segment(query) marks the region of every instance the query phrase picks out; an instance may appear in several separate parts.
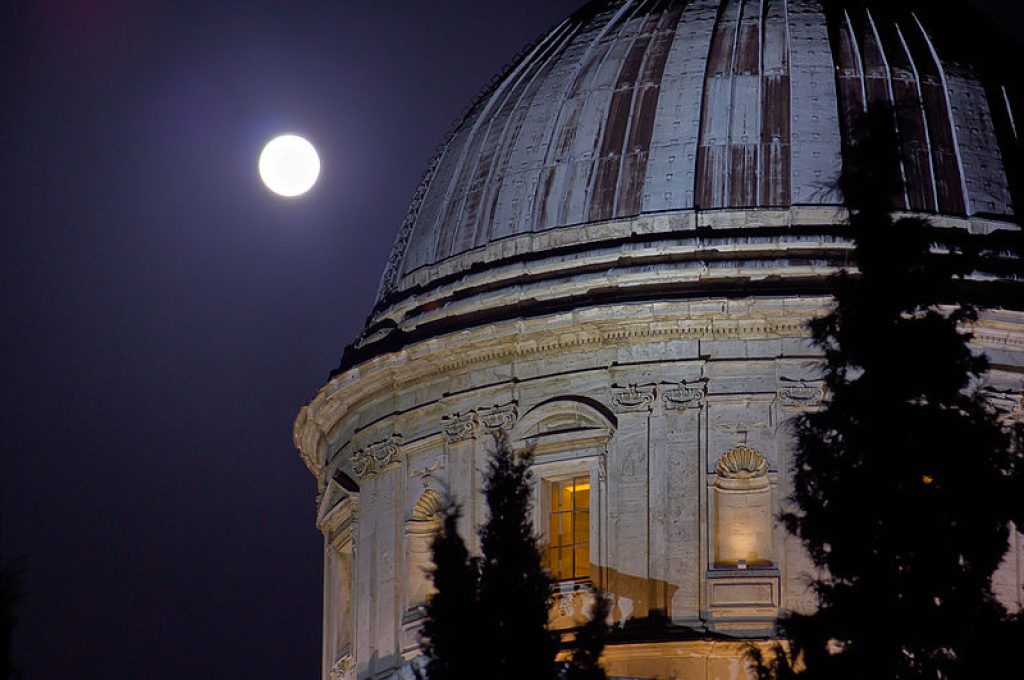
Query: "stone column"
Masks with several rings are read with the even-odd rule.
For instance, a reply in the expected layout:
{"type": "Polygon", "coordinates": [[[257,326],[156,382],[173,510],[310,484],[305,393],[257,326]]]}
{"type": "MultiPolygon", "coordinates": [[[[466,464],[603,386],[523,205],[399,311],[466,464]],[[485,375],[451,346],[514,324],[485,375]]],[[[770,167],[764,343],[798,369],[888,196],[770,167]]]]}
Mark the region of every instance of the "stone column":
{"type": "Polygon", "coordinates": [[[699,453],[701,416],[705,401],[705,387],[703,382],[665,384],[660,387],[661,413],[651,418],[651,468],[650,477],[651,495],[650,518],[651,554],[651,577],[657,586],[658,599],[652,606],[663,609],[674,622],[693,625],[699,623],[699,584],[700,563],[699,534],[700,462],[699,453]]]}
{"type": "Polygon", "coordinates": [[[461,505],[462,513],[459,522],[459,532],[471,552],[478,553],[478,542],[475,529],[475,508],[478,504],[477,494],[476,449],[479,420],[475,410],[445,416],[442,420],[442,428],[446,441],[446,451],[448,475],[448,493],[451,500],[461,505]]]}
{"type": "Polygon", "coordinates": [[[643,618],[649,614],[653,593],[650,579],[648,510],[649,506],[649,422],[656,395],[655,387],[630,385],[626,387],[612,386],[611,402],[618,415],[618,427],[608,449],[608,484],[609,562],[605,567],[607,588],[614,596],[613,616],[617,622],[630,618],[643,618]]]}

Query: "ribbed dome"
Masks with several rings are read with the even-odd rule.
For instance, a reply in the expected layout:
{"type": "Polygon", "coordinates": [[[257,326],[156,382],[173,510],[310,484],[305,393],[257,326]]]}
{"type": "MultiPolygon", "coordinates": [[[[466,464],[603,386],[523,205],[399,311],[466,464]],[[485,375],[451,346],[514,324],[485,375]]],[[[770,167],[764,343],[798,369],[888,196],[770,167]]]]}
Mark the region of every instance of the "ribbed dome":
{"type": "MultiPolygon", "coordinates": [[[[426,174],[398,237],[381,284],[381,299],[415,284],[409,274],[518,235],[674,211],[765,209],[839,204],[832,186],[839,171],[850,115],[876,102],[895,106],[908,210],[962,216],[1010,217],[1013,211],[1006,159],[1016,141],[1009,98],[999,82],[983,78],[931,33],[928,17],[883,3],[806,0],[593,1],[545,35],[489,89],[457,127],[426,174]]],[[[443,270],[448,276],[470,266],[463,257],[443,270]]]]}

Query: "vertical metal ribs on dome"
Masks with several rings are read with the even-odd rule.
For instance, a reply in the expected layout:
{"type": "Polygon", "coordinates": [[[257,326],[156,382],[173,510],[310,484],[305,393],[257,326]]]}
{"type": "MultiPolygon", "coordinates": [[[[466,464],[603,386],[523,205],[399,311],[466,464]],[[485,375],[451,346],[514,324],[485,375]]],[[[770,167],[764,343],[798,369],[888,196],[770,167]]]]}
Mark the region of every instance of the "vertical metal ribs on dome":
{"type": "Polygon", "coordinates": [[[382,297],[407,273],[514,235],[667,211],[788,207],[794,205],[838,205],[841,201],[834,188],[853,115],[875,104],[893,107],[906,190],[903,203],[908,210],[955,215],[1011,216],[1013,212],[1004,153],[1011,138],[1009,109],[990,97],[977,73],[943,55],[915,13],[864,0],[619,0],[591,3],[544,36],[471,111],[443,149],[433,174],[419,193],[395,249],[382,297]]]}

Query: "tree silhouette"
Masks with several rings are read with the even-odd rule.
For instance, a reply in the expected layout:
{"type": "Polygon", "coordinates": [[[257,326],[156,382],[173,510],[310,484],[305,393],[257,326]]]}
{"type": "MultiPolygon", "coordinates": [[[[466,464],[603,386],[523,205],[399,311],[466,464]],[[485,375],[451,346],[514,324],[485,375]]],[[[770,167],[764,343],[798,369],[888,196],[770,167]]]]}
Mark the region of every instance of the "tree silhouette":
{"type": "Polygon", "coordinates": [[[787,529],[801,540],[822,575],[813,583],[820,607],[811,615],[788,615],[779,624],[791,646],[771,660],[758,659],[760,678],[857,679],[969,679],[993,676],[1015,648],[993,649],[993,643],[1021,635],[1021,617],[1009,617],[993,596],[990,579],[1005,553],[1011,519],[1020,519],[1023,463],[1013,434],[999,424],[977,390],[989,363],[970,349],[968,328],[978,318],[975,308],[959,301],[958,287],[971,272],[985,243],[953,230],[938,231],[921,219],[893,217],[893,198],[900,191],[898,150],[891,110],[875,110],[859,122],[840,185],[851,211],[850,226],[859,274],[842,273],[835,277],[835,306],[831,314],[810,323],[814,342],[824,353],[828,397],[822,409],[795,419],[797,441],[791,510],[782,516],[787,529]]]}
{"type": "Polygon", "coordinates": [[[585,624],[578,629],[570,646],[571,652],[569,661],[562,676],[564,680],[607,680],[607,675],[599,662],[607,641],[611,633],[611,628],[607,622],[612,603],[610,598],[605,592],[598,592],[589,618],[585,624]]]}
{"type": "Polygon", "coordinates": [[[429,660],[426,669],[429,680],[468,680],[479,677],[480,665],[480,634],[478,598],[479,578],[479,561],[470,556],[457,528],[462,509],[453,503],[445,514],[442,530],[432,543],[433,570],[432,577],[436,591],[426,604],[426,620],[423,627],[424,651],[429,660]]]}
{"type": "Polygon", "coordinates": [[[16,622],[14,610],[20,597],[20,590],[18,584],[18,566],[14,563],[0,557],[0,679],[9,680],[21,676],[14,667],[13,656],[13,632],[16,622]]]}
{"type": "Polygon", "coordinates": [[[530,454],[516,455],[505,434],[501,432],[495,436],[495,448],[486,472],[484,491],[489,517],[480,531],[482,555],[480,590],[480,610],[488,662],[487,675],[496,680],[543,680],[556,677],[557,637],[547,629],[552,582],[543,565],[538,538],[532,522],[532,479],[530,454]]]}
{"type": "Polygon", "coordinates": [[[424,650],[428,658],[426,673],[430,680],[459,680],[470,678],[553,680],[556,676],[557,637],[547,629],[552,582],[543,568],[537,537],[532,526],[532,478],[529,455],[516,456],[505,436],[499,434],[485,476],[484,493],[489,515],[480,530],[482,557],[472,558],[457,530],[459,510],[455,505],[447,512],[442,532],[432,543],[434,593],[426,607],[427,619],[423,627],[424,650]]]}

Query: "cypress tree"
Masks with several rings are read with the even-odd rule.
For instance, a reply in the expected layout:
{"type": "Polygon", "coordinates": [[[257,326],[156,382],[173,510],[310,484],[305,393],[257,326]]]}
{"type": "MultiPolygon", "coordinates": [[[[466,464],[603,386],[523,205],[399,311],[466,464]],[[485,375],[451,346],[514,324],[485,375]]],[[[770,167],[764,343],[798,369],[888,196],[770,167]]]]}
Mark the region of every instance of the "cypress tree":
{"type": "Polygon", "coordinates": [[[611,608],[611,600],[605,592],[598,592],[589,619],[577,632],[571,646],[570,658],[563,675],[563,680],[607,680],[607,675],[599,662],[611,631],[607,621],[611,608]]]}
{"type": "Polygon", "coordinates": [[[542,563],[538,539],[532,523],[532,476],[529,455],[516,456],[507,438],[502,432],[495,439],[495,448],[486,473],[484,492],[489,515],[480,531],[482,558],[479,602],[486,677],[496,680],[546,680],[556,678],[557,637],[547,630],[552,582],[542,563]]]}
{"type": "Polygon", "coordinates": [[[1017,650],[992,646],[1021,634],[1021,617],[1009,617],[993,596],[990,579],[1005,553],[1011,519],[1020,521],[1023,463],[1013,434],[1000,425],[977,391],[989,363],[967,346],[978,311],[959,300],[958,285],[976,264],[977,238],[951,230],[940,232],[921,219],[893,217],[893,196],[900,194],[898,155],[891,109],[869,113],[849,150],[841,186],[851,212],[850,227],[859,274],[842,273],[836,277],[834,311],[810,324],[814,342],[824,353],[828,397],[822,409],[795,419],[797,441],[791,511],[782,516],[789,531],[799,537],[822,575],[813,582],[820,608],[808,616],[792,615],[781,622],[782,633],[792,644],[773,661],[760,663],[760,677],[842,680],[973,679],[995,675],[1017,650]]]}
{"type": "Polygon", "coordinates": [[[478,607],[479,565],[477,560],[470,555],[457,529],[461,508],[453,503],[446,512],[442,529],[432,543],[432,557],[434,565],[431,575],[436,590],[426,604],[426,618],[422,631],[424,652],[428,659],[426,674],[430,680],[470,680],[481,676],[479,611],[478,607]]]}
{"type": "Polygon", "coordinates": [[[13,561],[0,556],[0,680],[11,680],[22,676],[14,666],[13,653],[13,635],[17,620],[15,610],[21,596],[21,591],[19,583],[20,561],[13,561]]]}

